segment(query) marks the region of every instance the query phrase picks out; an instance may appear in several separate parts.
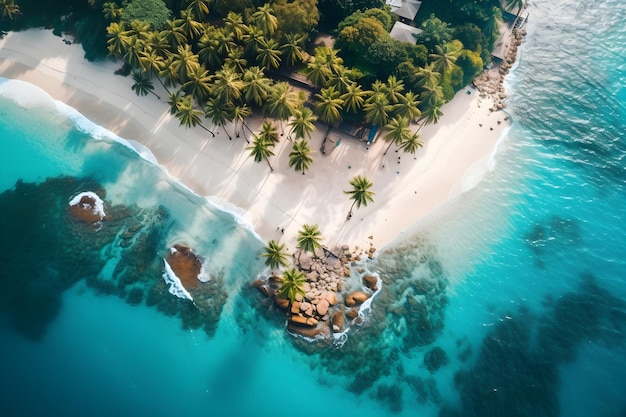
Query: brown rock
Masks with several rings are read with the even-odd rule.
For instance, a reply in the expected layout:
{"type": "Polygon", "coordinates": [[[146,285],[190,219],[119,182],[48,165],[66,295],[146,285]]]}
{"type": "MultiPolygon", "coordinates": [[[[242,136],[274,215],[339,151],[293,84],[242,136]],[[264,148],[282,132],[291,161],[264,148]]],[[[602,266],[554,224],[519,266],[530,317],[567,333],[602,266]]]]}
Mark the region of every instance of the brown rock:
{"type": "Polygon", "coordinates": [[[252,284],[252,286],[258,290],[261,294],[267,297],[269,296],[269,291],[267,287],[266,288],[265,283],[264,281],[260,279],[256,279],[252,284]]]}
{"type": "Polygon", "coordinates": [[[188,290],[197,286],[199,282],[198,277],[201,271],[202,264],[200,259],[189,246],[181,244],[175,244],[170,250],[166,260],[172,270],[181,281],[184,288],[188,290]]]}
{"type": "Polygon", "coordinates": [[[90,224],[99,222],[104,219],[100,215],[96,210],[96,201],[94,198],[87,195],[83,195],[77,204],[73,205],[69,207],[70,214],[76,219],[90,224]]]}
{"type": "Polygon", "coordinates": [[[370,297],[365,293],[361,291],[354,291],[346,297],[345,301],[345,305],[348,306],[353,306],[358,305],[362,303],[370,297]]]}
{"type": "Polygon", "coordinates": [[[300,311],[304,312],[312,308],[312,304],[308,302],[304,301],[302,303],[298,303],[300,304],[299,307],[300,311]]]}
{"type": "Polygon", "coordinates": [[[298,258],[300,269],[307,271],[311,270],[311,265],[312,267],[313,262],[312,258],[306,253],[305,252],[301,252],[298,258]]]}
{"type": "Polygon", "coordinates": [[[332,322],[333,330],[337,332],[339,332],[343,331],[344,321],[344,312],[342,311],[337,311],[332,317],[332,322]],[[337,329],[339,330],[334,330],[337,329]]]}
{"type": "Polygon", "coordinates": [[[301,302],[297,301],[294,301],[291,307],[291,311],[293,314],[297,314],[300,312],[301,302]]]}
{"type": "Polygon", "coordinates": [[[329,302],[325,299],[321,299],[323,300],[320,300],[316,307],[317,307],[317,311],[320,316],[322,316],[326,315],[330,306],[329,302]]]}
{"type": "Polygon", "coordinates": [[[337,299],[336,294],[337,293],[328,291],[323,294],[323,298],[330,304],[328,305],[334,305],[337,303],[337,299]]]}
{"type": "Polygon", "coordinates": [[[352,308],[346,310],[345,315],[350,319],[355,319],[358,315],[358,309],[354,308],[352,308]]]}
{"type": "Polygon", "coordinates": [[[374,275],[365,274],[362,279],[363,283],[366,287],[374,292],[378,290],[377,283],[377,279],[374,275]]]}
{"type": "Polygon", "coordinates": [[[290,304],[289,300],[276,296],[275,298],[274,296],[274,301],[277,306],[282,309],[288,309],[290,304]]]}
{"type": "Polygon", "coordinates": [[[307,324],[307,318],[303,316],[295,314],[292,314],[290,318],[290,322],[298,324],[305,325],[307,324]]]}

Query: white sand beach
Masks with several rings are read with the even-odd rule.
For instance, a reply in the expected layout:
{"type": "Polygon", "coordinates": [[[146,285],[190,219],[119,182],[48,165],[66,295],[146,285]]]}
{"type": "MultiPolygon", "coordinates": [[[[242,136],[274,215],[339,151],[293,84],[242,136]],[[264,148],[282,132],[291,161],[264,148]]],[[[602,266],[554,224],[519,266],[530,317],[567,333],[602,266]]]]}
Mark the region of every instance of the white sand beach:
{"type": "MultiPolygon", "coordinates": [[[[295,246],[295,237],[302,224],[319,224],[326,246],[344,244],[380,247],[397,237],[405,228],[477,183],[486,171],[498,140],[508,123],[503,112],[490,112],[490,99],[480,99],[477,90],[465,89],[442,108],[444,115],[436,125],[428,125],[421,130],[420,138],[426,144],[415,156],[392,150],[383,157],[387,144],[381,137],[367,150],[364,142],[342,135],[341,144],[324,157],[319,151],[327,127],[320,121],[309,146],[316,151],[311,169],[304,176],[288,166],[288,155],[292,147],[285,134],[273,152],[277,155],[270,160],[275,169],[272,173],[266,163],[255,163],[248,155],[244,138],[229,140],[222,129],[216,129],[217,136],[213,138],[201,128],[189,129],[179,126],[178,120],[169,114],[165,93],[156,82],[155,89],[161,100],[152,96],[138,97],[131,89],[132,79],[113,74],[122,63],[106,62],[91,63],[85,60],[80,45],[68,45],[48,30],[30,30],[6,35],[0,42],[0,76],[27,81],[40,87],[53,97],[77,109],[88,118],[124,138],[136,141],[146,146],[170,173],[199,195],[210,196],[221,206],[239,212],[265,241],[280,238],[292,250],[295,246]],[[349,180],[357,175],[364,175],[373,183],[374,203],[354,211],[352,220],[345,220],[352,201],[342,191],[350,189],[349,180]]],[[[260,127],[263,119],[258,115],[246,122],[254,132],[260,127]]],[[[331,138],[338,139],[338,133],[331,133],[331,138]]]]}

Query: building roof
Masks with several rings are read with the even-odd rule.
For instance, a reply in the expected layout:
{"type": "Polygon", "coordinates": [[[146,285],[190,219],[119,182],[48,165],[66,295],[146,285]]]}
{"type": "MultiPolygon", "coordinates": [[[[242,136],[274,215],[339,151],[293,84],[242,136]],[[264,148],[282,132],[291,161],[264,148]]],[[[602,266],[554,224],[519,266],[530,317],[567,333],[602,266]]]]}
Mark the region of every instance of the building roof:
{"type": "Polygon", "coordinates": [[[390,32],[390,36],[395,39],[399,41],[415,44],[416,40],[415,35],[421,34],[422,30],[412,26],[405,24],[401,22],[397,21],[394,25],[390,32]]]}
{"type": "Polygon", "coordinates": [[[418,0],[386,0],[386,4],[390,6],[393,13],[401,17],[405,18],[409,20],[414,20],[417,13],[421,6],[422,2],[418,0]]]}

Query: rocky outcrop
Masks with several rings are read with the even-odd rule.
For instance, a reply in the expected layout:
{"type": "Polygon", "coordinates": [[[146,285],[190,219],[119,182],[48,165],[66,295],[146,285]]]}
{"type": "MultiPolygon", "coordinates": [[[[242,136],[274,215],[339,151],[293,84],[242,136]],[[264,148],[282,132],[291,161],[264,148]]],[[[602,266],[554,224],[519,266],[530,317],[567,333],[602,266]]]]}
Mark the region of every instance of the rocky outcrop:
{"type": "Polygon", "coordinates": [[[196,287],[200,281],[198,279],[200,275],[202,267],[202,263],[200,259],[189,246],[182,244],[175,244],[170,250],[166,260],[169,265],[181,282],[185,289],[189,290],[196,287]]]}
{"type": "Polygon", "coordinates": [[[364,302],[365,302],[369,297],[370,296],[362,291],[354,291],[347,296],[345,300],[345,305],[350,307],[362,304],[364,302]]]}

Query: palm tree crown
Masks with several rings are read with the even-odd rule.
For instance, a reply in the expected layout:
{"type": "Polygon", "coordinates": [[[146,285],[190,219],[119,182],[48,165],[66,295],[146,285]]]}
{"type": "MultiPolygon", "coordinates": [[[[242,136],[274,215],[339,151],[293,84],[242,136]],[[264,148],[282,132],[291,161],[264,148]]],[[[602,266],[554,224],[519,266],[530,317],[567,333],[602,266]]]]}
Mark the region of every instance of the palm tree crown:
{"type": "Polygon", "coordinates": [[[305,293],[303,285],[306,281],[306,278],[304,274],[294,268],[291,268],[284,271],[280,281],[281,281],[282,285],[279,291],[279,294],[281,297],[289,299],[290,302],[294,302],[298,294],[303,295],[304,297],[305,293]]]}
{"type": "Polygon", "coordinates": [[[286,267],[289,265],[287,255],[285,251],[285,245],[277,242],[273,240],[270,240],[265,248],[265,252],[261,255],[266,258],[265,265],[273,269],[277,269],[282,266],[286,267]]]}
{"type": "Polygon", "coordinates": [[[374,192],[370,190],[373,185],[368,179],[362,176],[355,176],[350,182],[352,189],[348,191],[343,192],[351,197],[350,198],[353,202],[348,215],[348,220],[352,214],[352,210],[355,204],[359,208],[362,206],[366,206],[373,201],[374,192]]]}
{"type": "Polygon", "coordinates": [[[313,161],[310,155],[312,151],[305,140],[300,140],[293,143],[293,147],[292,151],[289,155],[289,166],[294,168],[297,171],[301,171],[304,176],[306,170],[308,170],[310,165],[313,161]]]}
{"type": "Polygon", "coordinates": [[[321,248],[321,232],[320,232],[317,224],[312,225],[304,224],[301,229],[298,233],[296,246],[302,250],[306,252],[315,252],[315,250],[321,248]]]}

